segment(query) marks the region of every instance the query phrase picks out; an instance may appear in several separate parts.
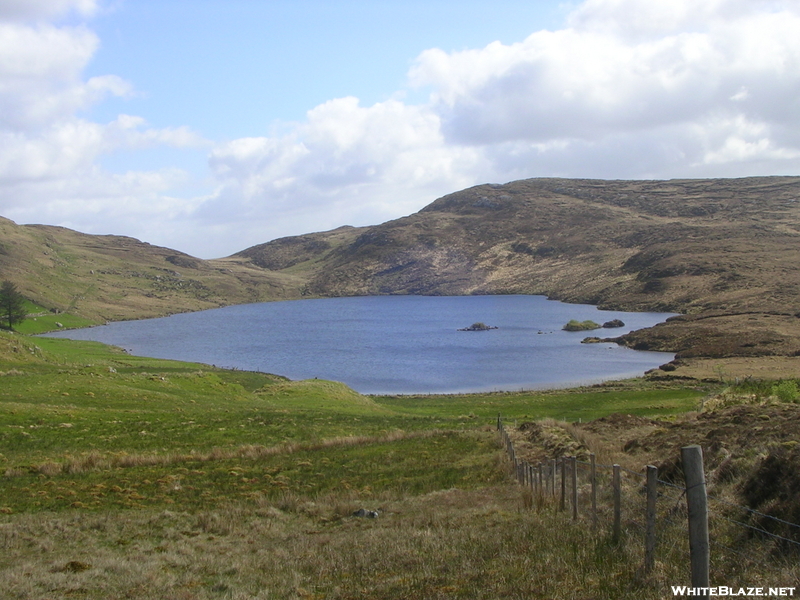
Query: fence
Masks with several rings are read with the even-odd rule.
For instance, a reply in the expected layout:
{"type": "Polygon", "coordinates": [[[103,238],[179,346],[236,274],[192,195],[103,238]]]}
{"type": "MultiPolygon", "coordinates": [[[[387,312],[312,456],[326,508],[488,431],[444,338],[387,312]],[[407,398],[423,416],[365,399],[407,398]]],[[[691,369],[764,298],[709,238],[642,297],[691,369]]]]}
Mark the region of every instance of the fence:
{"type": "Polygon", "coordinates": [[[593,528],[600,528],[600,516],[610,517],[612,541],[620,543],[623,532],[623,490],[644,497],[644,501],[626,509],[640,514],[628,516],[624,523],[640,530],[644,548],[643,572],[648,575],[655,565],[657,546],[657,527],[685,518],[687,523],[692,587],[698,588],[709,587],[710,547],[750,560],[759,560],[709,536],[709,516],[786,546],[800,550],[800,542],[768,531],[765,526],[745,522],[750,519],[777,523],[800,534],[800,526],[746,507],[708,497],[700,446],[689,446],[682,449],[682,461],[685,478],[684,486],[659,479],[657,467],[648,465],[642,473],[618,465],[597,464],[594,454],[589,454],[588,461],[579,460],[573,455],[532,464],[517,456],[516,449],[499,414],[497,426],[501,441],[510,459],[512,471],[518,483],[529,490],[539,502],[550,500],[561,512],[571,508],[572,520],[578,520],[581,515],[588,516],[593,528]],[[709,509],[709,502],[717,507],[716,512],[709,509]]]}

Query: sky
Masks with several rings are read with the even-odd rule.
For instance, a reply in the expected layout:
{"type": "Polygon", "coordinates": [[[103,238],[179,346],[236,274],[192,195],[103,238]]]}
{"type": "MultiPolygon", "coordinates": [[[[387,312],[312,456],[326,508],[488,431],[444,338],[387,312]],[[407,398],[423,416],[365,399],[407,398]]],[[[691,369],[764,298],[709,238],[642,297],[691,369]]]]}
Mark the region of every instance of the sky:
{"type": "Polygon", "coordinates": [[[222,257],[272,239],[349,225],[372,225],[410,214],[441,196],[474,185],[537,177],[654,179],[800,175],[800,0],[493,0],[109,0],[0,0],[0,215],[20,223],[59,225],[87,233],[125,235],[204,258],[222,257]]]}

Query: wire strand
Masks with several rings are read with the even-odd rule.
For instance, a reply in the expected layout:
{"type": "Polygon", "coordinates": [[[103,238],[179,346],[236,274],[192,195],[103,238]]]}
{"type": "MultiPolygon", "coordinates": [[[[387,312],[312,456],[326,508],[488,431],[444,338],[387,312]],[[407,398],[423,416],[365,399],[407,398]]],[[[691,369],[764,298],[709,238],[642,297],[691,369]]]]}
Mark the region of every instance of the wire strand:
{"type": "Polygon", "coordinates": [[[800,542],[772,533],[760,528],[728,518],[723,515],[715,515],[734,524],[756,531],[765,535],[772,538],[781,540],[787,542],[796,546],[800,547],[800,542]]]}
{"type": "Polygon", "coordinates": [[[758,515],[758,516],[770,519],[789,526],[800,529],[800,525],[763,513],[745,506],[738,505],[719,498],[713,498],[712,501],[734,508],[740,509],[752,514],[758,515]]]}
{"type": "MultiPolygon", "coordinates": [[[[733,508],[795,528],[800,529],[800,525],[769,515],[748,507],[732,503],[719,498],[708,498],[711,502],[721,504],[733,508]]],[[[732,519],[712,511],[712,516],[717,516],[732,523],[758,532],[775,539],[781,540],[800,547],[800,542],[769,532],[764,529],[732,519]]],[[[676,502],[667,514],[674,515],[679,504],[688,491],[686,487],[662,480],[658,478],[656,483],[682,491],[679,497],[669,497],[676,502]]],[[[498,428],[507,442],[508,453],[513,457],[516,453],[513,442],[507,434],[502,418],[498,416],[498,428]]],[[[620,466],[620,470],[632,475],[645,478],[645,474],[620,466]]],[[[595,463],[596,469],[613,469],[614,465],[610,465],[595,463]]],[[[591,463],[575,459],[576,464],[583,466],[591,466],[591,463]]],[[[703,481],[691,487],[707,486],[707,482],[703,481]]],[[[539,464],[550,467],[549,462],[539,464]]],[[[639,489],[646,489],[644,485],[639,485],[639,489]]],[[[732,553],[737,551],[728,548],[732,553]]],[[[527,465],[526,461],[522,462],[527,465]]]]}

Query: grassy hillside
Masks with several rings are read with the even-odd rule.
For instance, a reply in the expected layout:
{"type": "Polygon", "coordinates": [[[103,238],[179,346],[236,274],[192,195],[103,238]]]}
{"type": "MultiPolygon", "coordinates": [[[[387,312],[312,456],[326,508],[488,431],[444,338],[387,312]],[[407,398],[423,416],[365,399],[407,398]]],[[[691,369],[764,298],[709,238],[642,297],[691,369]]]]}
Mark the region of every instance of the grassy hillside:
{"type": "Polygon", "coordinates": [[[119,236],[88,236],[57,227],[21,226],[0,219],[0,277],[11,279],[28,298],[46,310],[67,313],[87,322],[147,317],[237,303],[290,298],[374,294],[471,294],[526,293],[620,309],[677,311],[684,314],[666,324],[624,337],[620,342],[636,348],[677,352],[670,376],[694,376],[737,365],[735,375],[744,377],[772,369],[777,378],[800,368],[800,271],[795,252],[800,233],[800,177],[770,177],[712,180],[622,181],[535,179],[475,187],[442,197],[413,215],[371,227],[350,227],[276,240],[250,248],[230,257],[207,261],[119,236]],[[759,359],[753,369],[734,359],[759,359]],[[782,367],[766,358],[783,357],[782,367]]]}
{"type": "Polygon", "coordinates": [[[34,313],[68,314],[90,323],[149,317],[218,307],[229,304],[299,296],[299,283],[289,275],[269,273],[251,268],[234,260],[213,264],[170,249],[150,245],[128,237],[86,235],[65,228],[36,225],[21,226],[0,217],[0,277],[11,280],[26,297],[38,306],[34,313]]]}
{"type": "MultiPolygon", "coordinates": [[[[317,296],[390,293],[445,294],[527,293],[620,309],[677,311],[685,314],[663,325],[621,339],[632,347],[676,352],[679,359],[784,356],[800,356],[800,272],[795,251],[800,235],[800,177],[771,177],[721,180],[626,181],[535,179],[475,187],[440,198],[414,215],[372,227],[335,233],[336,243],[327,243],[327,234],[316,234],[311,245],[295,238],[267,243],[236,255],[273,273],[292,272],[304,264],[308,291],[317,296]]],[[[675,365],[680,373],[692,360],[679,360],[675,365]]]]}
{"type": "MultiPolygon", "coordinates": [[[[547,417],[576,445],[588,443],[604,456],[636,469],[654,456],[671,457],[674,444],[699,441],[715,430],[713,413],[688,418],[697,431],[683,425],[685,416],[718,388],[667,385],[638,380],[575,390],[426,397],[364,397],[337,383],[313,380],[293,382],[268,374],[223,370],[203,365],[134,357],[100,344],[36,338],[0,332],[0,544],[0,577],[9,598],[260,598],[575,598],[662,598],[674,583],[685,583],[687,567],[682,537],[663,543],[656,574],[644,578],[639,571],[641,548],[636,527],[626,525],[624,545],[612,544],[606,526],[594,531],[583,521],[576,525],[552,503],[536,503],[511,480],[494,428],[497,413],[520,425],[547,417]],[[359,508],[380,511],[376,520],[352,516],[359,508]],[[634,451],[621,453],[621,440],[634,451]],[[628,443],[638,433],[641,444],[628,443]]],[[[715,574],[730,584],[792,585],[783,555],[766,553],[768,567],[755,569],[723,555],[714,560],[715,574]]],[[[736,477],[749,475],[756,457],[745,454],[735,462],[736,477]]],[[[793,425],[774,410],[773,421],[788,432],[793,425]]],[[[716,396],[724,411],[734,396],[716,396]]],[[[722,461],[726,454],[717,446],[712,460],[722,461]]],[[[768,422],[755,416],[766,436],[768,422]]]]}
{"type": "Polygon", "coordinates": [[[610,540],[607,518],[594,530],[585,519],[574,523],[551,499],[534,497],[513,482],[493,424],[502,413],[522,455],[539,458],[590,451],[637,474],[646,463],[657,463],[662,477],[679,482],[678,448],[701,443],[708,459],[709,490],[723,517],[713,522],[712,581],[731,586],[793,586],[800,576],[793,551],[800,514],[800,452],[796,443],[800,330],[795,242],[800,233],[799,178],[654,182],[531,180],[500,186],[481,186],[441,198],[416,215],[374,227],[341,229],[270,242],[213,262],[117,236],[89,236],[55,227],[21,226],[0,218],[0,277],[14,281],[30,301],[31,317],[19,328],[26,333],[259,300],[372,293],[531,293],[622,308],[680,310],[686,315],[621,340],[635,347],[677,350],[680,357],[665,371],[643,379],[572,390],[421,397],[369,397],[329,381],[289,381],[280,376],[138,357],[104,345],[0,332],[0,579],[9,598],[316,598],[671,598],[670,585],[689,583],[680,495],[660,506],[665,515],[654,573],[641,573],[641,533],[633,513],[642,502],[635,485],[629,486],[622,544],[610,540]],[[776,542],[727,520],[775,529],[787,542],[776,542]],[[380,511],[375,520],[353,516],[361,508],[380,511]],[[792,378],[778,383],[759,380],[780,372],[792,378]],[[739,373],[760,377],[731,383],[739,373]]]}
{"type": "Polygon", "coordinates": [[[270,271],[284,271],[313,260],[318,266],[311,277],[310,290],[321,295],[381,293],[460,294],[487,293],[545,293],[556,298],[631,309],[659,309],[694,314],[712,309],[732,312],[757,308],[780,312],[797,305],[798,278],[792,248],[800,235],[800,207],[794,202],[800,193],[800,178],[774,177],[721,180],[621,181],[535,179],[475,187],[440,198],[414,215],[368,228],[345,230],[277,240],[237,254],[270,271]]]}

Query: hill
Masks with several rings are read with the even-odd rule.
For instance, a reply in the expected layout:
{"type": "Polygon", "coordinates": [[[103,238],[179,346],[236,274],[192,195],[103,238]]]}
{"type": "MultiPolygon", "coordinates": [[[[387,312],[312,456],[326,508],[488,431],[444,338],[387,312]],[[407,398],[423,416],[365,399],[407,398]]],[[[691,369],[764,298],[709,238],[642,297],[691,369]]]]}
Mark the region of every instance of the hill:
{"type": "Polygon", "coordinates": [[[287,297],[297,297],[299,286],[290,275],[267,272],[236,261],[209,262],[166,248],[151,245],[129,237],[106,235],[87,235],[64,228],[40,225],[20,225],[0,217],[0,277],[13,281],[24,295],[37,304],[53,312],[74,314],[95,323],[108,321],[161,316],[177,312],[193,311],[233,304],[287,297]]]}
{"type": "Polygon", "coordinates": [[[800,274],[797,261],[797,243],[800,239],[800,177],[772,177],[714,180],[622,181],[531,179],[500,185],[481,185],[440,198],[416,214],[372,227],[281,239],[248,249],[235,256],[270,272],[300,274],[307,280],[306,293],[322,296],[369,294],[542,294],[565,301],[589,303],[608,308],[681,312],[685,315],[658,327],[636,333],[620,341],[640,349],[676,351],[679,359],[741,357],[790,356],[800,353],[800,274]]]}
{"type": "Polygon", "coordinates": [[[413,215],[371,227],[343,227],[335,230],[279,239],[243,250],[231,257],[206,261],[120,236],[90,236],[55,227],[18,225],[0,219],[0,271],[33,300],[48,308],[74,312],[96,321],[147,317],[237,303],[279,299],[376,294],[540,294],[569,302],[591,303],[606,308],[680,312],[684,315],[652,329],[636,332],[619,341],[633,347],[676,352],[678,359],[669,373],[708,376],[716,368],[696,359],[738,359],[743,375],[754,369],[752,360],[771,357],[768,369],[777,375],[796,372],[800,347],[800,274],[797,261],[797,243],[800,238],[800,180],[797,176],[706,180],[624,181],[537,179],[482,185],[444,196],[413,215]]]}

